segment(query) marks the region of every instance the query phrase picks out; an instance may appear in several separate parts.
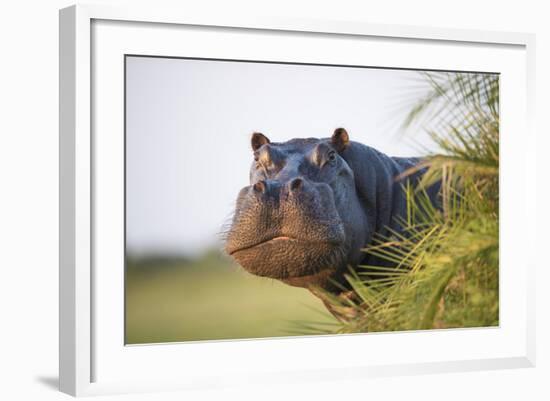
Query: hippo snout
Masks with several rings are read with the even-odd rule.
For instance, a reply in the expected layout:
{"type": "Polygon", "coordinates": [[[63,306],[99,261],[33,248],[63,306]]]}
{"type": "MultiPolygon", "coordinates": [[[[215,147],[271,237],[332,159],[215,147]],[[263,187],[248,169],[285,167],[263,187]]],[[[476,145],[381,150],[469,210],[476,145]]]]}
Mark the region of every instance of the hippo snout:
{"type": "Polygon", "coordinates": [[[254,274],[282,279],[290,277],[309,275],[338,264],[337,258],[345,241],[345,229],[335,207],[331,188],[323,183],[315,183],[301,175],[283,180],[260,180],[241,191],[237,204],[236,211],[226,244],[226,251],[238,261],[245,269],[254,274]]]}

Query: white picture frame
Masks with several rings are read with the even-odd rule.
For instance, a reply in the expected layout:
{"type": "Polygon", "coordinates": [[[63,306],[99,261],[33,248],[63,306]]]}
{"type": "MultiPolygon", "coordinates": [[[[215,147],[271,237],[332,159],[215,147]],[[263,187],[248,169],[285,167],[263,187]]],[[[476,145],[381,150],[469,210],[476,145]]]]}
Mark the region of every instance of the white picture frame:
{"type": "MultiPolygon", "coordinates": [[[[515,239],[510,229],[522,217],[534,233],[535,209],[529,202],[529,190],[515,192],[512,183],[522,183],[527,188],[534,188],[535,154],[535,137],[532,127],[534,104],[534,35],[529,34],[366,24],[357,22],[259,18],[252,20],[235,20],[213,15],[193,15],[153,8],[113,8],[105,6],[79,5],[60,10],[60,350],[60,390],[75,396],[126,392],[205,388],[277,381],[318,380],[441,372],[528,367],[535,365],[534,290],[534,253],[529,251],[533,245],[521,242],[516,248],[508,246],[515,239]],[[102,297],[109,297],[120,289],[120,276],[107,288],[105,274],[97,275],[94,269],[103,256],[96,254],[103,210],[94,205],[97,185],[95,178],[104,156],[117,164],[117,148],[105,143],[97,144],[92,137],[103,107],[119,115],[122,111],[118,96],[111,97],[113,104],[93,103],[103,77],[92,82],[94,70],[120,65],[120,55],[132,49],[158,45],[160,39],[172,34],[179,28],[200,27],[205,31],[214,30],[216,35],[229,35],[219,31],[245,32],[247,36],[262,33],[265,40],[281,41],[277,34],[304,36],[307,42],[320,35],[328,40],[334,36],[344,40],[384,40],[388,47],[405,40],[407,46],[437,46],[440,51],[439,60],[429,58],[404,62],[382,50],[373,53],[380,59],[387,56],[383,65],[388,67],[445,69],[453,65],[445,46],[453,46],[452,53],[478,49],[479,59],[464,57],[461,68],[475,71],[477,66],[496,66],[491,70],[502,73],[498,63],[506,71],[502,97],[514,89],[519,93],[518,99],[502,102],[503,131],[523,133],[503,136],[501,185],[503,211],[519,207],[519,213],[501,224],[502,261],[515,260],[522,249],[525,255],[518,270],[514,297],[516,308],[504,308],[501,327],[495,329],[475,330],[450,330],[440,334],[430,332],[416,333],[374,334],[368,337],[373,348],[381,348],[388,337],[393,344],[403,341],[404,347],[414,343],[416,348],[432,344],[435,348],[456,341],[481,345],[463,358],[452,354],[423,359],[413,354],[386,360],[371,353],[373,363],[362,363],[361,355],[344,363],[337,360],[336,347],[368,349],[364,335],[218,342],[204,344],[125,348],[121,338],[111,335],[110,328],[120,317],[115,307],[111,316],[104,313],[96,291],[101,288],[102,297]],[[216,364],[217,371],[205,374],[212,366],[201,366],[198,359],[206,355],[208,361],[233,359],[231,364],[216,364]],[[247,362],[261,363],[252,357],[260,354],[272,363],[270,367],[245,368],[247,362]],[[143,26],[157,26],[138,44],[126,45],[140,36],[143,26]],[[290,351],[297,356],[293,369],[286,369],[283,356],[290,351]],[[514,166],[506,160],[507,151],[514,153],[521,162],[514,166]],[[178,360],[185,374],[168,374],[178,360]],[[101,27],[102,21],[107,22],[98,35],[97,41],[93,42],[94,24],[101,27]],[[155,366],[156,373],[140,367],[139,360],[155,366]],[[484,59],[485,48],[494,48],[495,57],[484,59]],[[326,355],[318,361],[313,355],[320,349],[326,350],[326,355]],[[299,353],[310,356],[309,362],[300,363],[299,353]],[[488,347],[483,353],[483,341],[487,341],[488,347]],[[159,370],[158,365],[167,366],[166,371],[159,370]],[[107,373],[107,364],[114,368],[107,373]],[[125,29],[133,34],[121,34],[125,29]]],[[[511,275],[505,269],[501,279],[501,299],[506,303],[511,275]]],[[[109,90],[121,92],[119,70],[109,90]]],[[[117,128],[120,116],[106,118],[117,128]]],[[[116,178],[100,191],[120,184],[116,178]]],[[[237,43],[232,51],[250,51],[237,43]]],[[[172,52],[169,42],[158,53],[172,52]]],[[[454,352],[462,352],[459,344],[454,352]]],[[[278,62],[282,55],[273,55],[278,62]]],[[[343,51],[342,57],[352,58],[343,51]]]]}

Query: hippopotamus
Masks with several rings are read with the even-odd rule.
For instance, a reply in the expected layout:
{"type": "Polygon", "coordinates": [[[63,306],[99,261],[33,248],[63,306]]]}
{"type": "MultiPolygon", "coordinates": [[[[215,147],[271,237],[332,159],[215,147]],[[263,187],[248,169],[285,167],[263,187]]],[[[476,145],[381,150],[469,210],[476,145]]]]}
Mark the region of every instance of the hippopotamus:
{"type": "MultiPolygon", "coordinates": [[[[372,243],[376,234],[387,234],[389,230],[400,231],[399,218],[406,218],[407,200],[402,185],[407,181],[416,184],[426,168],[414,169],[422,159],[415,158],[391,157],[369,146],[350,140],[348,132],[343,128],[337,128],[330,138],[298,138],[278,143],[272,142],[263,133],[253,133],[251,139],[253,158],[249,176],[249,185],[241,189],[237,197],[235,212],[226,238],[225,249],[244,269],[255,275],[273,278],[290,285],[307,288],[317,295],[319,288],[337,294],[350,288],[345,276],[351,268],[361,265],[378,265],[387,263],[363,251],[372,243]],[[413,174],[403,174],[411,169],[416,170],[413,174]]],[[[429,188],[429,198],[437,198],[437,189],[429,188]]]]}

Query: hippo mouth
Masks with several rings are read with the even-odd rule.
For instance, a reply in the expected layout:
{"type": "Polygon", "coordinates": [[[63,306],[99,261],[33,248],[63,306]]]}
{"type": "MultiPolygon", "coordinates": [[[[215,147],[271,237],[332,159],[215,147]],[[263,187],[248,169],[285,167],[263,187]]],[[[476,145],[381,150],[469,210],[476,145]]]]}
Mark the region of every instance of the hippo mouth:
{"type": "Polygon", "coordinates": [[[228,253],[232,256],[239,252],[248,250],[265,245],[272,244],[277,242],[281,242],[281,244],[288,244],[292,242],[297,242],[313,244],[319,241],[312,241],[302,240],[283,235],[279,235],[281,236],[277,236],[263,240],[257,243],[229,251],[228,253]]]}
{"type": "Polygon", "coordinates": [[[299,279],[323,277],[340,265],[344,255],[342,242],[333,240],[326,241],[301,239],[284,235],[278,235],[260,241],[251,245],[242,246],[236,249],[227,250],[229,254],[247,271],[256,275],[286,281],[290,284],[299,283],[299,279]]]}

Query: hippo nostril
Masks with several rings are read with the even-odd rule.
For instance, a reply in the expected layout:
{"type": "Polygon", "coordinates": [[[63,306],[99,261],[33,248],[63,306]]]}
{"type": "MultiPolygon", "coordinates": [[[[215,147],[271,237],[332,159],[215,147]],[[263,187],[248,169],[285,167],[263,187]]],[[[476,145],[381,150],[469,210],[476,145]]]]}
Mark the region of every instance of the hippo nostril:
{"type": "Polygon", "coordinates": [[[291,191],[295,191],[301,188],[303,183],[303,180],[300,178],[294,178],[290,183],[290,189],[291,191]]]}
{"type": "Polygon", "coordinates": [[[258,192],[263,193],[267,192],[266,191],[266,185],[264,181],[259,181],[253,185],[253,189],[258,192]]]}

